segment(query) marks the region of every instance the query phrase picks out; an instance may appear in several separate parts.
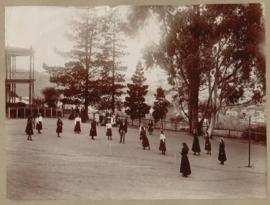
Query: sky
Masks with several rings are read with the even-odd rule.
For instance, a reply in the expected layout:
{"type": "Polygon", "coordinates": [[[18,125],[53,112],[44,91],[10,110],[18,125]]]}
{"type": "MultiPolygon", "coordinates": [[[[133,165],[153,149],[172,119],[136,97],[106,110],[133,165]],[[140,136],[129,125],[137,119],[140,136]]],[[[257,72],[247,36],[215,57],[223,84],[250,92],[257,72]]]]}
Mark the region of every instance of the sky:
{"type": "MultiPolygon", "coordinates": [[[[66,37],[66,33],[71,30],[69,24],[78,14],[78,8],[72,7],[51,7],[22,6],[18,7],[6,7],[5,16],[6,16],[5,25],[5,45],[13,47],[33,48],[35,52],[35,71],[44,72],[42,66],[43,62],[50,66],[62,66],[69,60],[55,53],[55,49],[62,51],[69,51],[72,47],[72,43],[66,37]]],[[[127,52],[130,54],[123,59],[123,63],[128,67],[126,74],[126,80],[129,81],[136,68],[137,63],[142,57],[142,49],[149,43],[154,42],[158,42],[160,37],[159,23],[152,18],[147,27],[146,27],[140,31],[139,35],[131,39],[127,39],[127,52]]],[[[168,86],[166,72],[159,68],[155,68],[147,71],[145,73],[148,83],[154,88],[165,85],[168,86]]],[[[18,59],[17,64],[18,68],[24,67],[27,62],[25,59],[18,59]]],[[[125,11],[125,6],[120,9],[125,11]]]]}

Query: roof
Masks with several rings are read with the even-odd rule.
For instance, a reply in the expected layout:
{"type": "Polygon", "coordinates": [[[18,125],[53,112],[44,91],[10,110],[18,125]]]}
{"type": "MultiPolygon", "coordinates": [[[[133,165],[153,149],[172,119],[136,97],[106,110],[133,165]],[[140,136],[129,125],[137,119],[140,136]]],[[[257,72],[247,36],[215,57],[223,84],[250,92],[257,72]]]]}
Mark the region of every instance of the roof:
{"type": "Polygon", "coordinates": [[[26,48],[10,47],[6,47],[5,50],[6,54],[14,56],[29,56],[34,54],[34,52],[33,48],[26,48]]]}

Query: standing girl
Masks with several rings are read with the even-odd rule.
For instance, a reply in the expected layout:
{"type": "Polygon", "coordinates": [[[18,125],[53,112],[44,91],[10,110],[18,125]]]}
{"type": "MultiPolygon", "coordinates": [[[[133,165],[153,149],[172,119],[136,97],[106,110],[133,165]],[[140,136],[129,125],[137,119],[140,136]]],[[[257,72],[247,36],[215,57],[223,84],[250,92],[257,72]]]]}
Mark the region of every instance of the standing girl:
{"type": "Polygon", "coordinates": [[[27,140],[32,141],[32,139],[31,135],[33,135],[33,123],[31,115],[30,117],[28,117],[27,123],[25,131],[28,136],[27,140]]]}
{"type": "Polygon", "coordinates": [[[108,120],[106,126],[106,135],[108,139],[108,140],[112,140],[112,127],[111,120],[108,120]]]}
{"type": "Polygon", "coordinates": [[[193,138],[192,150],[194,153],[195,156],[197,154],[200,155],[201,150],[199,142],[198,133],[197,135],[197,131],[198,130],[194,129],[193,132],[194,137],[193,138]]]}
{"type": "Polygon", "coordinates": [[[183,147],[181,153],[182,157],[181,159],[180,170],[180,174],[181,172],[183,176],[186,177],[191,174],[191,170],[189,160],[187,156],[189,151],[189,149],[186,143],[183,143],[183,147]]]}
{"type": "Polygon", "coordinates": [[[81,131],[81,118],[77,115],[74,120],[74,126],[75,124],[74,131],[75,133],[79,134],[81,131]]]}
{"type": "Polygon", "coordinates": [[[166,138],[162,129],[160,136],[160,141],[159,150],[162,151],[162,155],[165,155],[166,149],[166,138]]]}
{"type": "Polygon", "coordinates": [[[90,135],[92,140],[96,140],[93,138],[97,136],[96,123],[95,119],[94,118],[91,124],[90,132],[89,136],[90,135]]]}
{"type": "Polygon", "coordinates": [[[221,165],[224,165],[224,163],[227,159],[225,149],[225,144],[223,138],[220,139],[219,147],[219,151],[218,160],[219,160],[221,165]]]}
{"type": "Polygon", "coordinates": [[[57,124],[57,130],[56,128],[57,137],[60,137],[60,133],[62,133],[63,129],[63,122],[60,117],[58,117],[57,124]]]}
{"type": "Polygon", "coordinates": [[[140,138],[142,141],[142,146],[144,150],[146,148],[147,146],[149,151],[150,150],[150,146],[149,141],[147,137],[145,128],[144,128],[142,125],[140,134],[140,138]]]}
{"type": "Polygon", "coordinates": [[[37,128],[39,135],[41,133],[43,120],[42,115],[39,113],[36,119],[36,130],[37,128]]]}

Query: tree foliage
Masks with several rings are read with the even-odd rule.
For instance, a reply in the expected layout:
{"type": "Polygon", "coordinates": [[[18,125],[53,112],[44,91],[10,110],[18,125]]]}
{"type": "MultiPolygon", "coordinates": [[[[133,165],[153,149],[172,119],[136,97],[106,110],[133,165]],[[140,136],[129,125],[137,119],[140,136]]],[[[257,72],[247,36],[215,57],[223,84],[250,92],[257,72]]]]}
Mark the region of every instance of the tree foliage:
{"type": "Polygon", "coordinates": [[[128,96],[125,99],[124,106],[125,104],[126,109],[126,113],[130,116],[132,120],[139,119],[139,121],[143,118],[144,118],[146,114],[148,114],[150,110],[150,106],[145,103],[145,97],[148,91],[148,85],[144,85],[143,83],[144,83],[146,79],[144,76],[143,68],[141,62],[139,62],[136,68],[136,70],[133,76],[132,77],[132,84],[128,84],[127,86],[128,88],[127,92],[128,96]]]}
{"type": "Polygon", "coordinates": [[[121,58],[126,54],[121,51],[125,48],[121,43],[122,41],[118,35],[121,30],[119,26],[121,20],[117,19],[116,20],[117,14],[109,14],[101,16],[95,13],[94,9],[88,9],[83,11],[79,18],[74,20],[71,25],[71,31],[68,35],[69,39],[74,43],[73,49],[71,51],[63,54],[71,59],[64,67],[48,66],[45,63],[43,67],[50,75],[50,81],[60,86],[59,90],[63,93],[65,97],[64,102],[74,102],[80,100],[84,105],[86,112],[88,112],[88,105],[97,105],[101,109],[110,109],[114,110],[115,104],[119,104],[118,101],[123,93],[121,89],[123,89],[124,75],[117,70],[124,67],[121,64],[121,58]]]}
{"type": "MultiPolygon", "coordinates": [[[[265,93],[265,57],[263,52],[264,38],[264,23],[262,11],[262,6],[259,4],[237,4],[215,5],[195,5],[183,7],[171,6],[166,7],[160,6],[148,6],[140,11],[148,14],[141,15],[141,21],[152,13],[156,15],[162,23],[162,34],[161,39],[158,45],[152,45],[147,48],[145,54],[146,63],[148,67],[159,66],[168,71],[169,81],[174,87],[179,96],[179,103],[181,107],[188,107],[188,112],[184,114],[188,117],[190,125],[190,131],[194,128],[199,129],[207,113],[211,112],[216,114],[220,107],[232,104],[243,102],[244,98],[251,95],[250,99],[260,99],[265,93]],[[200,110],[200,95],[204,95],[208,96],[204,110],[200,110]]],[[[138,9],[134,8],[130,15],[131,19],[138,14],[138,9]]]]}
{"type": "Polygon", "coordinates": [[[168,111],[169,102],[166,100],[165,95],[165,91],[160,87],[156,89],[155,100],[154,102],[152,115],[155,120],[155,122],[158,122],[159,120],[163,121],[166,117],[166,115],[168,111]]]}
{"type": "Polygon", "coordinates": [[[42,92],[42,93],[44,96],[44,100],[46,104],[47,104],[49,108],[56,108],[58,100],[59,100],[59,92],[53,87],[49,87],[45,88],[42,92]]]}

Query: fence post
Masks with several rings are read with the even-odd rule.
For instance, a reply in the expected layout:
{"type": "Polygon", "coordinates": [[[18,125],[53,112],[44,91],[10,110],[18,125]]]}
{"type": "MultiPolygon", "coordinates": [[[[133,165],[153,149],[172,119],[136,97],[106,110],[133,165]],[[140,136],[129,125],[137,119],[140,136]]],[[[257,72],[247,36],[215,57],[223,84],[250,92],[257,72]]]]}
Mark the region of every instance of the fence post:
{"type": "Polygon", "coordinates": [[[249,126],[248,130],[249,140],[248,155],[248,166],[250,169],[251,166],[251,162],[250,164],[251,158],[250,160],[251,156],[251,116],[249,116],[249,126]]]}

